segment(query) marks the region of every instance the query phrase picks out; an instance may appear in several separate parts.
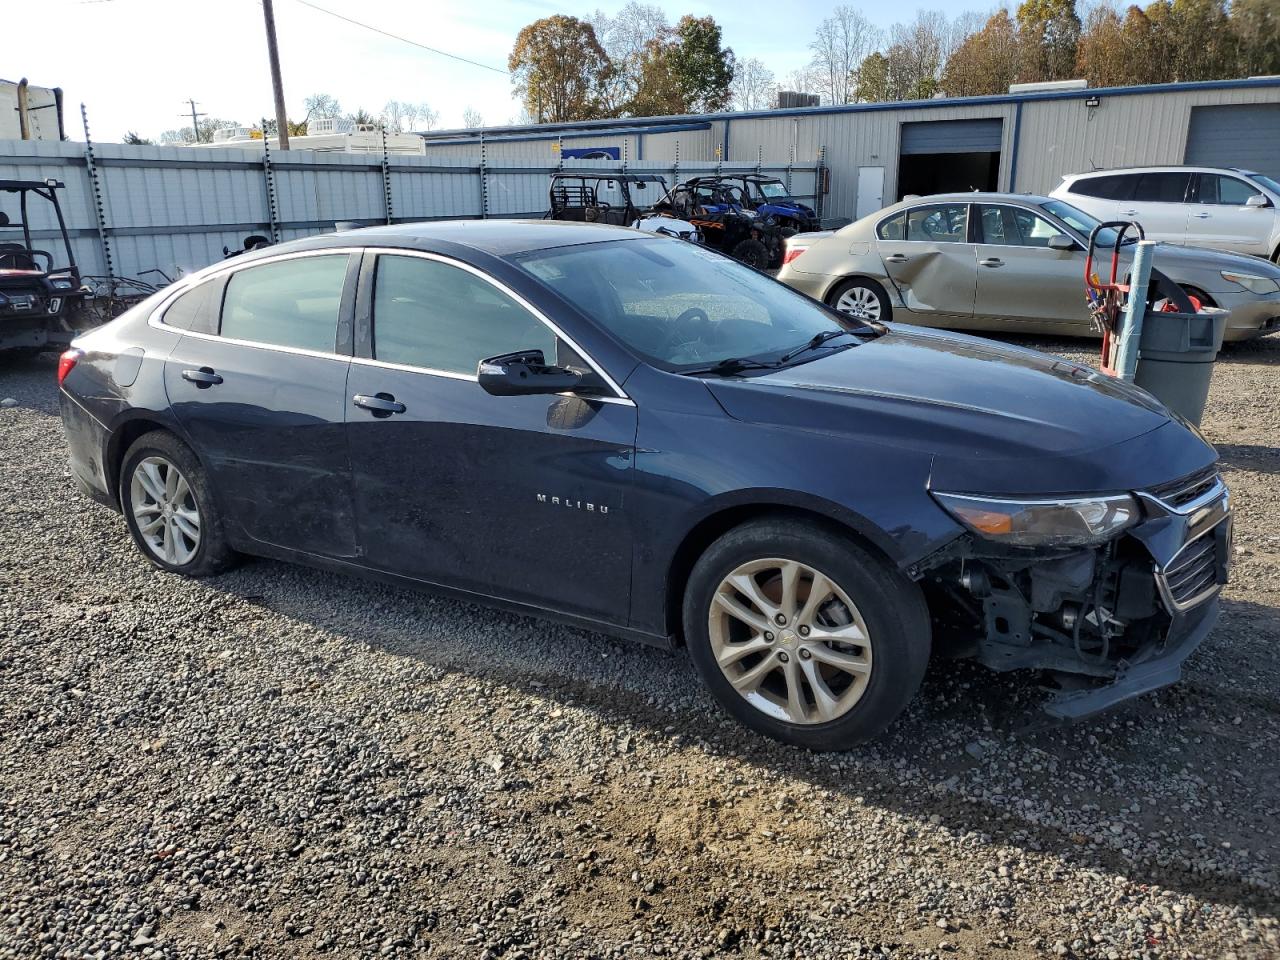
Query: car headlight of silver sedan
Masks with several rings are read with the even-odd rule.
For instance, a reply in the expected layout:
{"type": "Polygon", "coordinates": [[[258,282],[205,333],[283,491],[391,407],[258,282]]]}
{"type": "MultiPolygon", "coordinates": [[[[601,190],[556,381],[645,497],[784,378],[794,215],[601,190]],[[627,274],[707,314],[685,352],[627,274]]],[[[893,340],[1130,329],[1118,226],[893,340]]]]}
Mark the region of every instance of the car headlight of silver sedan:
{"type": "Polygon", "coordinates": [[[934,492],[933,496],[948,512],[974,533],[988,540],[1012,546],[1084,546],[1105,542],[1137,522],[1141,516],[1140,508],[1132,496],[1124,495],[1093,498],[1029,499],[1012,499],[934,492]]]}
{"type": "Polygon", "coordinates": [[[1262,295],[1280,291],[1280,281],[1271,278],[1235,271],[1224,270],[1219,273],[1224,279],[1243,287],[1256,294],[1262,295]]]}

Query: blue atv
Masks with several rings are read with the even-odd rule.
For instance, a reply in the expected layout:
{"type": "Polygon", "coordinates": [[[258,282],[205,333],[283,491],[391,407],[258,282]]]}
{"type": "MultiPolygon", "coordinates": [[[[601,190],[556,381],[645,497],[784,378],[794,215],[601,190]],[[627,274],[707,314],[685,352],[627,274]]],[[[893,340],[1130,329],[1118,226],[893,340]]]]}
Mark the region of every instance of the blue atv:
{"type": "Polygon", "coordinates": [[[791,197],[784,183],[778,178],[755,174],[723,174],[714,176],[694,178],[686,183],[693,188],[729,190],[744,208],[764,217],[772,219],[781,230],[796,233],[821,230],[820,222],[813,209],[791,197]]]}
{"type": "Polygon", "coordinates": [[[752,209],[740,186],[718,182],[717,177],[695,179],[679,185],[667,194],[658,205],[672,216],[688,221],[698,229],[706,245],[724,252],[753,267],[763,270],[780,264],[783,250],[783,239],[796,231],[784,228],[772,216],[752,209]]]}

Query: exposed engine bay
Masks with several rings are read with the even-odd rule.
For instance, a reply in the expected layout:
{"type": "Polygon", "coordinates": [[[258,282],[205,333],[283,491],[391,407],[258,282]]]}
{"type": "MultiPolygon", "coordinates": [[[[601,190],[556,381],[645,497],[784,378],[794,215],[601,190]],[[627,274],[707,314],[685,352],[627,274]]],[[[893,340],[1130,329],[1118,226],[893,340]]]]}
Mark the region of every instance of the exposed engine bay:
{"type": "Polygon", "coordinates": [[[1182,487],[1180,497],[1141,493],[1144,521],[1101,545],[1047,552],[999,546],[974,536],[963,537],[919,566],[917,575],[930,605],[937,650],[944,655],[971,658],[996,671],[1035,669],[1048,671],[1060,692],[1043,705],[1049,714],[1063,718],[1082,717],[1128,697],[1177,681],[1181,662],[1194,649],[1216,620],[1218,592],[1226,581],[1230,547],[1231,521],[1228,490],[1214,471],[1182,487]]]}

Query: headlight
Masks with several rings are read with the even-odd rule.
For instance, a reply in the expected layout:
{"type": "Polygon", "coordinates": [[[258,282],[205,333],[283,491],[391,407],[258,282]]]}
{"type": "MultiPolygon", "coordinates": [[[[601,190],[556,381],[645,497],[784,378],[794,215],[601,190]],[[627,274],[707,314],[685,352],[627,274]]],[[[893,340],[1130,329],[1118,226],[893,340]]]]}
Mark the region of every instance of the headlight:
{"type": "Polygon", "coordinates": [[[1257,294],[1266,294],[1280,291],[1280,281],[1265,277],[1249,274],[1225,270],[1220,272],[1222,277],[1231,282],[1239,285],[1257,294]]]}
{"type": "Polygon", "coordinates": [[[1081,546],[1104,542],[1138,521],[1141,512],[1134,499],[1128,495],[1082,499],[1047,499],[1023,500],[940,493],[933,493],[938,502],[964,525],[983,538],[1013,546],[1081,546]]]}
{"type": "Polygon", "coordinates": [[[54,280],[50,283],[55,289],[64,290],[69,290],[72,288],[72,284],[70,280],[54,280]]]}

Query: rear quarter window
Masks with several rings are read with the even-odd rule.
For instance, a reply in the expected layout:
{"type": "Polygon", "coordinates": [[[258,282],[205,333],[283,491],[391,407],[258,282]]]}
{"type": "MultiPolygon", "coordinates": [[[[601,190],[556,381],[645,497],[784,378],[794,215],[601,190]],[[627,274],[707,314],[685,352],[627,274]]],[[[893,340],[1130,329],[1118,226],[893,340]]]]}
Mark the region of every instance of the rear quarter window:
{"type": "Polygon", "coordinates": [[[226,277],[222,276],[201,282],[176,298],[164,311],[161,320],[165,325],[192,332],[213,334],[217,332],[219,314],[226,277]]]}
{"type": "Polygon", "coordinates": [[[1107,176],[1085,177],[1076,181],[1068,188],[1070,193],[1095,198],[1120,200],[1129,198],[1132,192],[1134,177],[1123,175],[1105,175],[1107,176]]]}

